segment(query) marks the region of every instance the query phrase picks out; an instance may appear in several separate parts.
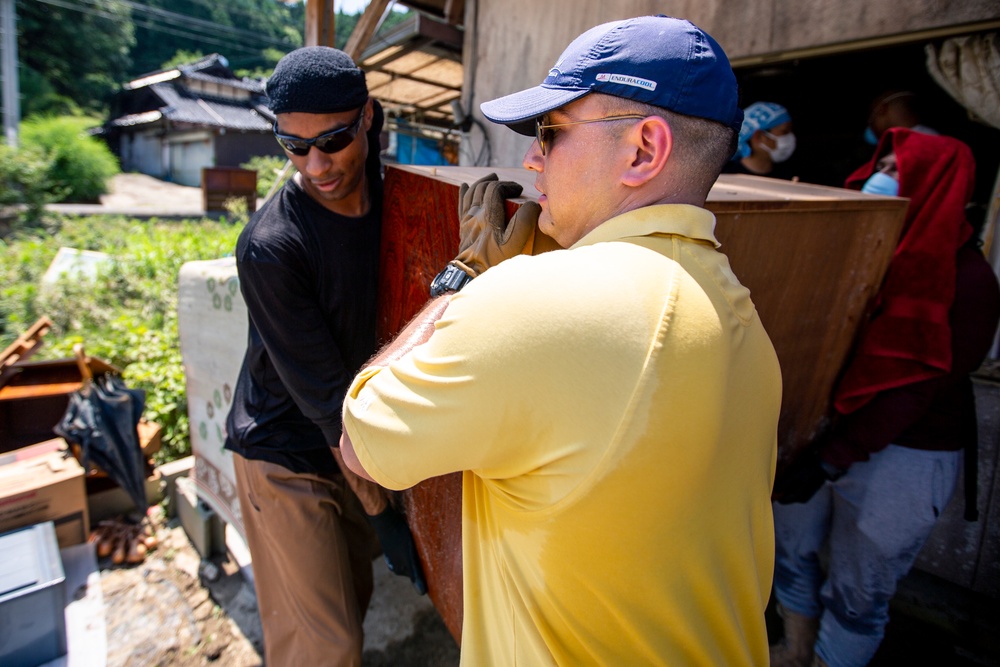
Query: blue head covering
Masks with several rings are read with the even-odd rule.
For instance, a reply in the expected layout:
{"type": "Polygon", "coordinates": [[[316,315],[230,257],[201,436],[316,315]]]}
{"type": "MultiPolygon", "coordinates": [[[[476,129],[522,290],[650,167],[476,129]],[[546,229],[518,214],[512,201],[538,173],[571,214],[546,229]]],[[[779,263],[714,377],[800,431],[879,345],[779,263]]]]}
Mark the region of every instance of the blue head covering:
{"type": "Polygon", "coordinates": [[[744,109],[744,117],[739,135],[739,144],[734,159],[746,158],[751,154],[750,139],[757,130],[769,130],[792,120],[786,108],[778,104],[769,102],[757,102],[744,109]]]}

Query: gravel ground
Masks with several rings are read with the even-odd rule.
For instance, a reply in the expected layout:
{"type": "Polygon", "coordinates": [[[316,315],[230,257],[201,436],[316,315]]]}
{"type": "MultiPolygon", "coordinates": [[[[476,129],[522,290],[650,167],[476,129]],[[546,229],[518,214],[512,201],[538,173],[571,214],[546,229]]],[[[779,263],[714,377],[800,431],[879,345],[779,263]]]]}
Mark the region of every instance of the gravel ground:
{"type": "MultiPolygon", "coordinates": [[[[263,665],[261,628],[253,587],[227,555],[202,560],[176,519],[158,528],[159,545],[140,564],[115,566],[107,558],[99,561],[101,587],[105,608],[108,667],[167,665],[181,667],[216,665],[251,667],[263,665]]],[[[375,593],[365,621],[366,645],[362,663],[367,667],[446,667],[459,664],[459,649],[428,599],[417,595],[408,581],[390,574],[380,558],[375,563],[375,593]]]]}
{"type": "Polygon", "coordinates": [[[202,193],[200,188],[180,185],[160,180],[143,174],[133,173],[123,173],[114,176],[109,186],[109,193],[101,197],[101,205],[107,208],[118,209],[130,209],[143,208],[155,210],[203,211],[202,193]]]}
{"type": "MultiPolygon", "coordinates": [[[[47,208],[55,212],[70,215],[105,214],[118,214],[133,217],[161,217],[172,218],[183,217],[200,218],[205,216],[202,191],[200,187],[185,186],[160,180],[143,174],[133,173],[123,173],[115,176],[110,181],[108,194],[101,196],[99,204],[50,204],[47,208]]],[[[258,199],[258,208],[264,200],[258,199]]],[[[210,214],[214,217],[220,213],[210,214]]]]}

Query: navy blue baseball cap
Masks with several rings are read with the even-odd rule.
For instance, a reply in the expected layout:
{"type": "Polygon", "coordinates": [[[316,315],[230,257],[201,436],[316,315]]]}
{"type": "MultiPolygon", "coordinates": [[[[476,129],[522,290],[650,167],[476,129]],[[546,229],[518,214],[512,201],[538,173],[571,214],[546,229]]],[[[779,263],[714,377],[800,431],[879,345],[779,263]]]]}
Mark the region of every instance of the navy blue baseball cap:
{"type": "Polygon", "coordinates": [[[493,122],[507,125],[520,134],[533,135],[535,118],[594,92],[616,96],[661,107],[682,114],[719,122],[738,132],[742,124],[743,112],[738,103],[738,85],[728,59],[721,47],[712,37],[687,20],[660,15],[640,17],[605,23],[583,33],[568,46],[541,85],[480,104],[483,114],[493,122]]]}

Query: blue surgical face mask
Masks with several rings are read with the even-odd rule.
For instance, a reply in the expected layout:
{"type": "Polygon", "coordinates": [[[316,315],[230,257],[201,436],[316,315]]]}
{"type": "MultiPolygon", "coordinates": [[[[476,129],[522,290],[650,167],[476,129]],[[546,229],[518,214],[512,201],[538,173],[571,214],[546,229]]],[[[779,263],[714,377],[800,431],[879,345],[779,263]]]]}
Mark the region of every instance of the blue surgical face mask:
{"type": "Polygon", "coordinates": [[[862,192],[875,195],[889,196],[894,197],[898,196],[899,188],[899,184],[897,180],[883,172],[876,172],[866,181],[861,190],[862,192]]]}
{"type": "Polygon", "coordinates": [[[869,125],[864,132],[864,138],[865,142],[873,146],[877,146],[878,142],[878,138],[873,129],[869,125]]]}

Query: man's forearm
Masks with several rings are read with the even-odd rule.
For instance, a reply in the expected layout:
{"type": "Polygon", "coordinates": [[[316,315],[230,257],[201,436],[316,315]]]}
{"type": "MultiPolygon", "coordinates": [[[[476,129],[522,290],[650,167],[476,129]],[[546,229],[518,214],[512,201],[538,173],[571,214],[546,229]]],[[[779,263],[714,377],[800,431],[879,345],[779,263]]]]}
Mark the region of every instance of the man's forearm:
{"type": "Polygon", "coordinates": [[[372,358],[366,366],[385,366],[397,360],[414,348],[428,340],[434,331],[434,325],[442,317],[450,302],[452,296],[450,292],[429,301],[411,320],[395,339],[389,343],[372,358]]]}
{"type": "Polygon", "coordinates": [[[366,514],[373,517],[384,511],[388,504],[388,500],[382,487],[365,477],[359,477],[344,460],[342,452],[339,448],[331,448],[348,485],[353,491],[361,503],[366,514]]]}
{"type": "MultiPolygon", "coordinates": [[[[389,343],[372,358],[366,366],[385,366],[400,358],[417,346],[427,341],[433,333],[435,323],[441,318],[450,302],[451,294],[446,293],[429,301],[421,310],[406,326],[394,340],[389,343]]],[[[342,458],[338,459],[361,478],[374,481],[361,465],[354,451],[352,442],[345,423],[340,442],[340,453],[342,458]]]]}

